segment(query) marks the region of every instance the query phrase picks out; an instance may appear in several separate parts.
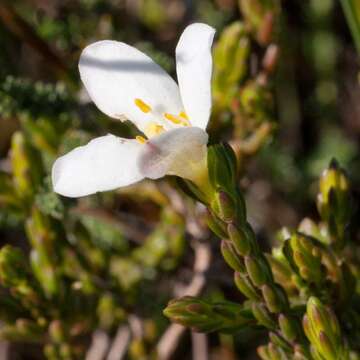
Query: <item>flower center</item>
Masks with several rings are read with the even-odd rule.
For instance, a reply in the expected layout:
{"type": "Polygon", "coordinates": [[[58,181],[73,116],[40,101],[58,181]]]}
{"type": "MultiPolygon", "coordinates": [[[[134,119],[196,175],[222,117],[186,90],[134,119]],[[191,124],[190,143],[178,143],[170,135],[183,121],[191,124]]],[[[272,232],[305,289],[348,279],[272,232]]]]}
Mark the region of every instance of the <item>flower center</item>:
{"type": "MultiPolygon", "coordinates": [[[[187,115],[183,110],[177,115],[166,113],[163,114],[164,119],[174,124],[182,126],[191,126],[189,119],[187,115]]],[[[147,126],[144,132],[148,138],[158,135],[165,131],[164,126],[152,120],[147,126]]],[[[151,106],[146,103],[141,99],[135,97],[134,102],[136,106],[137,106],[139,110],[146,114],[151,114],[152,110],[151,106]]],[[[147,139],[142,136],[136,136],[136,140],[142,144],[146,143],[147,139]]]]}

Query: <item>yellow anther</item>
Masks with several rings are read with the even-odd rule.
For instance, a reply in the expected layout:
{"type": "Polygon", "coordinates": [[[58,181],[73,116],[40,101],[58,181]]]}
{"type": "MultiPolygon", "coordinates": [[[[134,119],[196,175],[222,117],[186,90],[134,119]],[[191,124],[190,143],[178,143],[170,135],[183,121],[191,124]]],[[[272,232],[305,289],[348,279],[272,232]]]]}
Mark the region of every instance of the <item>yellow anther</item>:
{"type": "Polygon", "coordinates": [[[165,113],[164,116],[165,118],[175,124],[180,124],[182,123],[182,119],[181,119],[177,116],[167,113],[165,113]]]}
{"type": "Polygon", "coordinates": [[[161,125],[156,124],[155,122],[151,122],[147,127],[145,132],[148,137],[151,137],[160,134],[164,131],[165,131],[164,127],[161,125]]]}
{"type": "Polygon", "coordinates": [[[190,124],[189,120],[188,120],[186,115],[185,112],[181,112],[178,116],[167,113],[164,114],[164,117],[168,120],[175,124],[178,124],[184,126],[189,126],[190,124]]]}
{"type": "Polygon", "coordinates": [[[189,119],[187,115],[184,111],[181,111],[179,114],[179,116],[185,119],[185,120],[189,120],[189,119]]]}
{"type": "Polygon", "coordinates": [[[134,101],[136,106],[143,112],[145,113],[149,113],[152,110],[150,106],[140,99],[138,98],[137,97],[134,101]]]}
{"type": "Polygon", "coordinates": [[[136,136],[135,140],[136,139],[140,144],[142,144],[146,143],[147,140],[142,136],[136,136]]]}

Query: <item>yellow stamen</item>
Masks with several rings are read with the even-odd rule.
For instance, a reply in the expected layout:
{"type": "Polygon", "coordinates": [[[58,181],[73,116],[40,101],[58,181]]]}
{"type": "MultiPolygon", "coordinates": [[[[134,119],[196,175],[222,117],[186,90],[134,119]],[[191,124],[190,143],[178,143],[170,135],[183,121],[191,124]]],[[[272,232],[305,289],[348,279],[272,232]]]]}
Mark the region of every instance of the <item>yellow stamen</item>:
{"type": "Polygon", "coordinates": [[[178,124],[184,126],[189,126],[190,124],[189,120],[188,120],[183,116],[180,115],[183,114],[186,116],[186,114],[182,112],[179,116],[174,115],[167,113],[164,114],[164,117],[168,120],[175,124],[178,124]]]}
{"type": "Polygon", "coordinates": [[[165,118],[175,124],[181,124],[183,120],[178,117],[174,115],[167,113],[165,113],[164,116],[165,118]]]}
{"type": "Polygon", "coordinates": [[[187,115],[184,111],[181,111],[179,114],[179,116],[185,119],[185,120],[189,120],[189,119],[187,115]]]}
{"type": "Polygon", "coordinates": [[[159,134],[166,130],[164,129],[165,128],[161,125],[156,124],[155,122],[151,122],[147,127],[145,132],[148,137],[151,137],[159,134]]]}
{"type": "Polygon", "coordinates": [[[142,136],[136,136],[135,140],[136,139],[140,144],[142,144],[146,143],[147,140],[142,136]]]}
{"type": "Polygon", "coordinates": [[[140,99],[138,98],[137,97],[134,101],[136,106],[143,112],[145,113],[149,113],[152,109],[150,106],[140,99]]]}

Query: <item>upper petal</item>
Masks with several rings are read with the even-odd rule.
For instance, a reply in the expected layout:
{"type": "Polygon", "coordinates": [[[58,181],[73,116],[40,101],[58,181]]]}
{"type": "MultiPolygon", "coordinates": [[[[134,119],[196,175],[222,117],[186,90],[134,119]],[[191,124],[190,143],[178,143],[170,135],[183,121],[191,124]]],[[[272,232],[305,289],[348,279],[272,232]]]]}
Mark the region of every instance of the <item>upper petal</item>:
{"type": "Polygon", "coordinates": [[[215,29],[205,24],[200,23],[196,23],[187,27],[182,34],[178,43],[176,50],[176,65],[178,81],[182,100],[184,107],[192,125],[205,129],[209,120],[211,109],[211,89],[212,61],[211,48],[215,32],[215,29]]]}
{"type": "Polygon", "coordinates": [[[140,170],[146,177],[154,179],[161,178],[167,174],[171,175],[175,175],[192,180],[197,176],[197,170],[204,165],[203,162],[206,158],[208,137],[207,133],[203,130],[197,127],[184,127],[170,130],[152,138],[144,145],[139,157],[139,166],[140,170]]]}
{"type": "MultiPolygon", "coordinates": [[[[90,96],[99,109],[110,117],[117,118],[125,117],[134,123],[143,133],[150,120],[160,119],[164,113],[178,114],[183,108],[177,84],[167,73],[148,56],[133,47],[121,42],[105,40],[94,43],[86,47],[82,52],[79,63],[79,69],[82,80],[90,96]],[[143,112],[135,103],[135,99],[139,99],[151,107],[152,112],[143,112]]],[[[171,127],[171,123],[167,122],[167,126],[171,127]]]]}
{"type": "Polygon", "coordinates": [[[80,197],[102,191],[112,190],[119,187],[129,185],[143,179],[137,167],[137,161],[140,151],[143,146],[135,140],[123,139],[110,134],[90,141],[87,145],[78,147],[56,160],[52,169],[52,179],[54,191],[62,195],[70,197],[80,197]]]}

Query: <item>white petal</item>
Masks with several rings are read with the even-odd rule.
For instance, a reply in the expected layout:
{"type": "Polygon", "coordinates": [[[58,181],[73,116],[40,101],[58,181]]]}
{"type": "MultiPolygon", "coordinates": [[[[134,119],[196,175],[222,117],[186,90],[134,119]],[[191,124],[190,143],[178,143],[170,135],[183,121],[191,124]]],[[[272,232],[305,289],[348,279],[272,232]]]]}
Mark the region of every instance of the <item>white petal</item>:
{"type": "Polygon", "coordinates": [[[110,134],[92,140],[87,145],[76,148],[65,155],[57,159],[52,168],[52,179],[54,191],[62,195],[70,197],[79,197],[95,193],[99,191],[105,191],[128,185],[136,182],[142,179],[143,177],[138,170],[137,161],[140,151],[143,146],[135,140],[123,139],[110,134]]]}
{"type": "Polygon", "coordinates": [[[212,61],[211,48],[215,32],[213,28],[205,24],[196,23],[187,27],[181,36],[176,49],[176,64],[177,74],[183,105],[192,125],[205,129],[209,120],[211,109],[211,89],[212,61]]]}
{"type": "MultiPolygon", "coordinates": [[[[80,58],[79,67],[81,78],[90,96],[99,109],[110,117],[121,119],[125,117],[136,125],[143,133],[150,120],[161,119],[164,113],[178,114],[183,108],[177,84],[166,72],[149,57],[135,48],[124,43],[106,40],[94,43],[86,47],[83,51],[80,58]],[[152,108],[152,113],[143,113],[135,104],[135,99],[140,99],[152,108]]],[[[171,122],[167,122],[168,128],[172,128],[171,122]]]]}
{"type": "Polygon", "coordinates": [[[154,179],[161,178],[167,174],[171,175],[175,175],[192,180],[197,176],[197,171],[203,166],[207,151],[206,146],[208,139],[207,133],[203,130],[197,127],[183,127],[176,129],[170,130],[152,138],[145,144],[139,157],[139,166],[140,170],[146,177],[154,179]]]}

